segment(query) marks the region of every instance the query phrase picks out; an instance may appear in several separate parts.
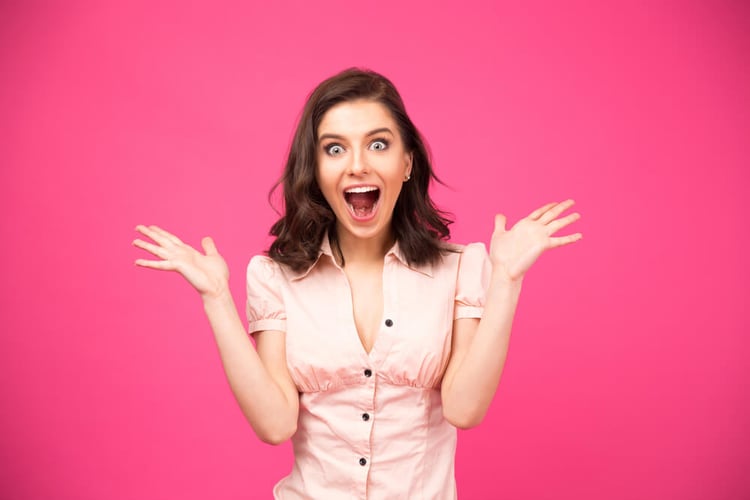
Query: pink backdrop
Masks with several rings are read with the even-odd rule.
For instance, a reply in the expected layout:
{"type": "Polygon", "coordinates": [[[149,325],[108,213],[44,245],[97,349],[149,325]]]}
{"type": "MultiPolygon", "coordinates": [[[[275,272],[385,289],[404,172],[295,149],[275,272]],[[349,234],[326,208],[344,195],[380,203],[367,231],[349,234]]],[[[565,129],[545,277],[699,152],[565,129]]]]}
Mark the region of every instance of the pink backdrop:
{"type": "Polygon", "coordinates": [[[460,434],[456,473],[463,499],[736,499],[750,496],[750,433],[747,224],[750,36],[748,10],[742,1],[626,2],[610,8],[598,2],[482,2],[469,0],[446,6],[395,2],[242,2],[223,7],[145,2],[103,7],[92,2],[1,3],[0,8],[0,232],[2,243],[0,367],[0,497],[18,499],[201,499],[268,498],[272,485],[291,468],[291,447],[259,443],[232,398],[198,297],[179,277],[133,268],[135,224],[160,224],[194,244],[210,233],[231,265],[235,300],[244,302],[244,269],[250,256],[268,247],[267,231],[276,217],[265,197],[279,173],[303,99],[318,81],[348,66],[363,65],[388,74],[402,92],[411,115],[431,144],[438,174],[451,186],[434,191],[440,205],[455,212],[454,241],[489,241],[494,212],[503,212],[513,222],[544,202],[573,197],[583,218],[572,227],[585,235],[579,244],[544,255],[527,277],[501,387],[482,426],[460,434]]]}

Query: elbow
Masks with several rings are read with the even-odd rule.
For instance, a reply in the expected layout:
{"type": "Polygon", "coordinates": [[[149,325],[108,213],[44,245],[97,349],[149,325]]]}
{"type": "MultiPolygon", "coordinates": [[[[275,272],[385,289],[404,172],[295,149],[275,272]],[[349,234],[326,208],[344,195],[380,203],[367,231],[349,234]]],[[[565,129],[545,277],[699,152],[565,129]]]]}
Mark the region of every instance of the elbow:
{"type": "Polygon", "coordinates": [[[298,419],[299,415],[297,407],[286,407],[278,402],[274,401],[274,404],[266,406],[259,404],[255,405],[253,404],[241,405],[245,419],[249,424],[257,438],[264,443],[275,446],[283,443],[289,440],[298,430],[298,419]]]}
{"type": "Polygon", "coordinates": [[[459,429],[465,430],[473,428],[479,425],[483,420],[485,412],[475,411],[468,411],[465,409],[461,410],[455,409],[452,410],[444,406],[443,411],[443,416],[450,424],[459,429]]]}
{"type": "Polygon", "coordinates": [[[243,408],[243,412],[246,420],[249,424],[257,438],[264,443],[276,446],[288,441],[297,431],[298,427],[298,411],[286,411],[286,409],[273,409],[265,408],[263,413],[256,408],[243,408]]]}
{"type": "Polygon", "coordinates": [[[273,435],[265,434],[263,435],[259,434],[258,436],[263,443],[269,444],[273,446],[277,446],[281,444],[286,442],[291,436],[277,435],[273,435]]]}
{"type": "Polygon", "coordinates": [[[276,446],[288,441],[296,432],[297,428],[296,421],[294,424],[284,427],[285,428],[280,427],[272,429],[266,429],[262,431],[258,430],[256,434],[261,441],[267,444],[276,446]]]}

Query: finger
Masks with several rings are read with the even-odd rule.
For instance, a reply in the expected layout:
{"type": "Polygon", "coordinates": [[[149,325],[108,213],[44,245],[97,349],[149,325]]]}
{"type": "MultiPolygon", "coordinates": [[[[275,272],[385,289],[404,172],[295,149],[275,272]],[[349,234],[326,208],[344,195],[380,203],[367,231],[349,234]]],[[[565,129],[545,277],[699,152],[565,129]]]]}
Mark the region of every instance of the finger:
{"type": "Polygon", "coordinates": [[[582,233],[575,233],[575,234],[559,237],[550,238],[550,248],[553,248],[570,244],[576,242],[582,238],[582,233]]]}
{"type": "Polygon", "coordinates": [[[563,212],[570,207],[575,203],[573,199],[569,199],[563,202],[562,202],[551,208],[542,215],[539,219],[540,222],[546,224],[555,219],[563,212]]]}
{"type": "Polygon", "coordinates": [[[201,241],[202,246],[206,255],[218,255],[218,251],[214,242],[211,237],[204,237],[201,241]]]}
{"type": "Polygon", "coordinates": [[[157,226],[149,226],[139,225],[135,227],[136,231],[137,231],[151,239],[161,246],[165,246],[174,243],[168,239],[161,233],[153,229],[157,226]]]}
{"type": "Polygon", "coordinates": [[[159,227],[152,224],[149,228],[162,236],[171,242],[175,244],[181,244],[182,242],[178,237],[159,227]]]}
{"type": "Polygon", "coordinates": [[[502,214],[497,214],[495,217],[495,231],[499,231],[504,232],[506,231],[506,217],[502,214]]]}
{"type": "Polygon", "coordinates": [[[553,234],[562,228],[574,222],[580,218],[580,214],[576,212],[568,215],[560,219],[555,220],[546,225],[549,229],[549,235],[553,234]]]}
{"type": "Polygon", "coordinates": [[[138,259],[135,261],[135,265],[142,267],[160,270],[169,271],[175,271],[175,265],[168,261],[158,261],[143,259],[138,259]]]}
{"type": "Polygon", "coordinates": [[[557,204],[557,202],[553,202],[545,205],[537,209],[530,214],[527,218],[533,220],[537,220],[543,214],[551,208],[557,204]]]}
{"type": "Polygon", "coordinates": [[[167,253],[165,249],[160,246],[144,241],[140,239],[133,240],[133,245],[146,251],[162,259],[167,259],[167,253]]]}

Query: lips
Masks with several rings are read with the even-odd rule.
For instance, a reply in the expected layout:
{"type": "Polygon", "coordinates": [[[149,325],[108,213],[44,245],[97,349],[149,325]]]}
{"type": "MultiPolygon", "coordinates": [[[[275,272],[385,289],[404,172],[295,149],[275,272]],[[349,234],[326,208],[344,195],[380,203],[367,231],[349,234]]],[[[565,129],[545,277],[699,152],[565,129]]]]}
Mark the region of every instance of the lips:
{"type": "Polygon", "coordinates": [[[347,207],[354,218],[361,221],[369,220],[375,215],[380,197],[380,188],[370,185],[361,185],[359,186],[353,186],[344,190],[344,197],[347,207]]]}

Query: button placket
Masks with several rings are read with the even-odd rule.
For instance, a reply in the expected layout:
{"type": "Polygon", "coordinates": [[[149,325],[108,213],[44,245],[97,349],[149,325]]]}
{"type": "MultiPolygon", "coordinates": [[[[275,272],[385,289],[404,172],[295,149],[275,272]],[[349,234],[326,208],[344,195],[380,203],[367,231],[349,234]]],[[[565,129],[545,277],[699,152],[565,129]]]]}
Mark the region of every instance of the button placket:
{"type": "Polygon", "coordinates": [[[359,396],[354,406],[355,412],[351,417],[357,419],[355,433],[356,437],[354,441],[354,446],[352,450],[354,454],[354,459],[359,466],[357,475],[362,482],[361,487],[366,490],[367,479],[369,475],[371,455],[372,451],[371,446],[371,440],[373,419],[372,416],[374,409],[374,401],[377,383],[375,368],[368,367],[369,363],[365,363],[360,372],[361,382],[361,386],[358,388],[359,396]]]}

